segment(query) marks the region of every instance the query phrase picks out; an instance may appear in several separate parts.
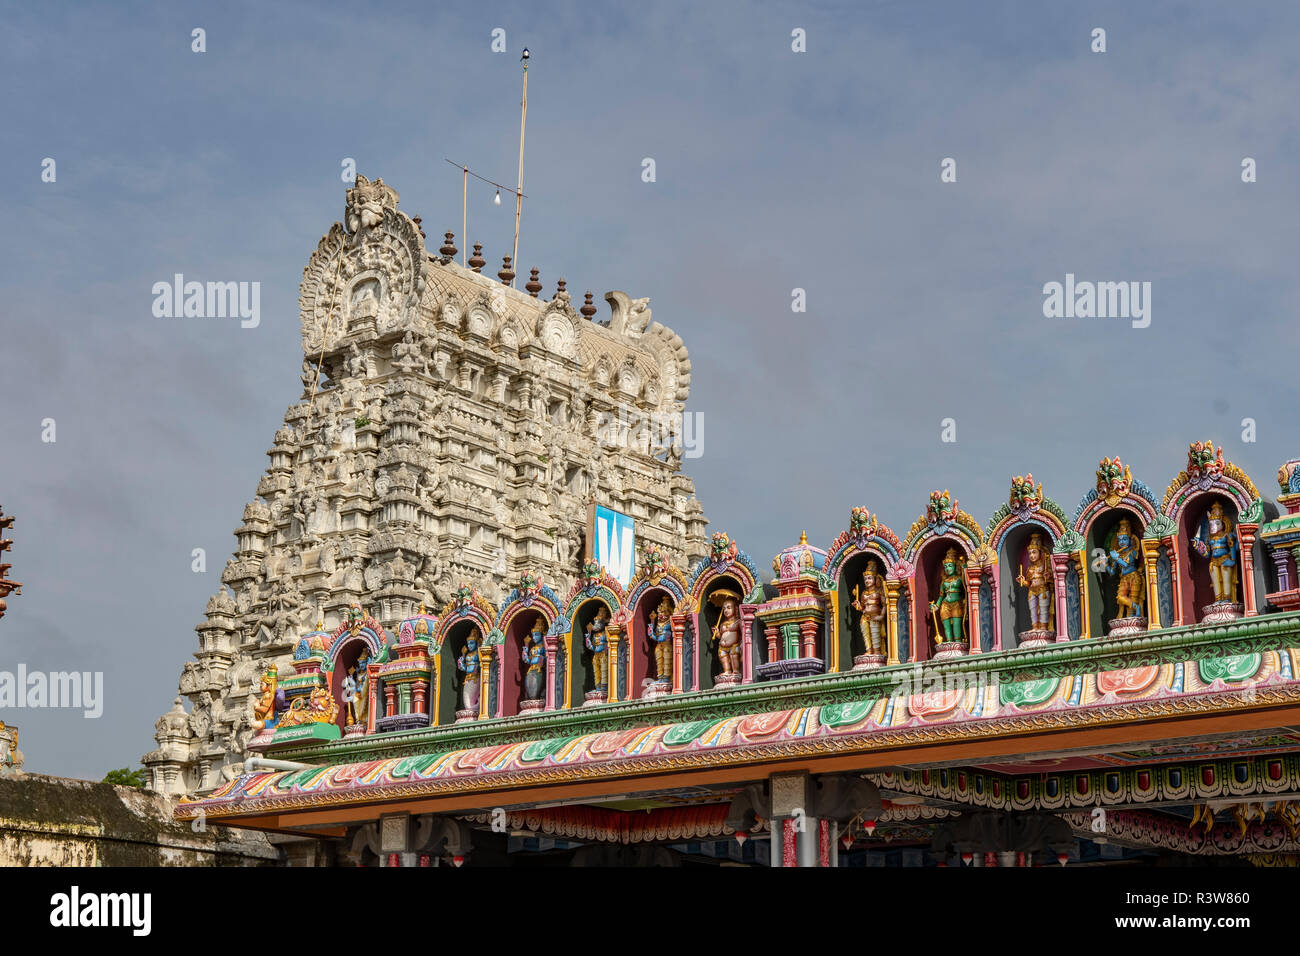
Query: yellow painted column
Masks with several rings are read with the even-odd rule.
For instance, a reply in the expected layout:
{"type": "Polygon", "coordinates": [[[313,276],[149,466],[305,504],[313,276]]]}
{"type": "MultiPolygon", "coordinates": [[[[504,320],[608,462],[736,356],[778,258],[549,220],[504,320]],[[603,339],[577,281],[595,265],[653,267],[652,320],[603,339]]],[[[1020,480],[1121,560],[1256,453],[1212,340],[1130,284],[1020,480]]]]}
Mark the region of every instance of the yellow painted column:
{"type": "Polygon", "coordinates": [[[610,703],[620,699],[618,695],[618,670],[623,664],[623,654],[620,627],[611,620],[606,626],[606,636],[608,645],[607,660],[607,677],[609,684],[607,699],[610,703]]]}
{"type": "Polygon", "coordinates": [[[1143,538],[1142,544],[1147,595],[1146,614],[1149,630],[1166,626],[1171,622],[1162,622],[1158,599],[1158,563],[1160,540],[1143,538]]]}
{"type": "MultiPolygon", "coordinates": [[[[494,650],[493,646],[485,644],[479,648],[480,667],[479,678],[480,682],[479,695],[480,699],[479,710],[479,719],[486,719],[492,716],[489,712],[491,664],[494,650]]],[[[498,696],[503,692],[503,688],[498,685],[498,696]]]]}
{"type": "Polygon", "coordinates": [[[1091,569],[1088,560],[1089,556],[1087,546],[1076,553],[1079,571],[1081,623],[1081,639],[1086,639],[1102,635],[1093,635],[1091,622],[1090,597],[1091,569]]]}
{"type": "Polygon", "coordinates": [[[903,585],[903,581],[886,579],[885,584],[887,599],[887,665],[894,665],[900,663],[899,652],[898,617],[898,605],[900,589],[903,585]]]}

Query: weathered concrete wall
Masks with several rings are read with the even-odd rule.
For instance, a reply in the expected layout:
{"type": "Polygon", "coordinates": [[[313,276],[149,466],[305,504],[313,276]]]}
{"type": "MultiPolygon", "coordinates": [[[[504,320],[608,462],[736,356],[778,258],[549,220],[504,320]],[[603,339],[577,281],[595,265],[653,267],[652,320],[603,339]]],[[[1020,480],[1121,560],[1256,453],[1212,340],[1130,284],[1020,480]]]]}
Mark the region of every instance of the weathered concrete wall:
{"type": "Polygon", "coordinates": [[[122,786],[34,774],[0,779],[0,866],[211,866],[276,865],[283,863],[283,852],[258,834],[215,827],[199,832],[172,819],[172,801],[158,794],[122,786]]]}

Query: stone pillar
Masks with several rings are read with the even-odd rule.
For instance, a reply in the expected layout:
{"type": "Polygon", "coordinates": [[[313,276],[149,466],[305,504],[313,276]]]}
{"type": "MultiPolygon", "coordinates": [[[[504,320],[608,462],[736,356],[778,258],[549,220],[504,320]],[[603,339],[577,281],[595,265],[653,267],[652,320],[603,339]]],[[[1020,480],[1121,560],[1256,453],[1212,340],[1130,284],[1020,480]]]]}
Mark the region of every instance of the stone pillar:
{"type": "Polygon", "coordinates": [[[378,675],[380,666],[372,663],[366,666],[368,676],[367,685],[368,702],[367,711],[367,733],[372,735],[375,731],[379,698],[379,682],[378,675]]]}
{"type": "Polygon", "coordinates": [[[1292,586],[1291,581],[1290,564],[1288,551],[1284,548],[1269,548],[1277,572],[1279,593],[1290,590],[1292,586]]]}
{"type": "Polygon", "coordinates": [[[756,606],[751,604],[741,604],[739,610],[741,629],[742,662],[741,660],[742,683],[752,683],[755,670],[753,658],[753,641],[752,636],[756,606]]]}
{"type": "Polygon", "coordinates": [[[1253,548],[1258,530],[1258,524],[1238,524],[1236,529],[1240,548],[1240,598],[1244,605],[1244,616],[1254,616],[1259,613],[1255,591],[1253,548]]]}
{"type": "Polygon", "coordinates": [[[686,615],[675,613],[671,616],[673,658],[672,689],[674,693],[680,693],[683,689],[683,677],[684,633],[686,625],[686,615]]]}
{"type": "Polygon", "coordinates": [[[776,867],[787,866],[814,867],[831,864],[835,854],[829,843],[833,840],[831,822],[811,816],[808,812],[811,797],[810,778],[806,772],[786,774],[775,774],[770,777],[771,797],[771,816],[769,820],[773,834],[772,856],[769,865],[776,867]]]}
{"type": "Polygon", "coordinates": [[[396,689],[391,683],[385,683],[384,689],[385,705],[385,716],[392,716],[398,713],[396,706],[396,689]]]}
{"type": "Polygon", "coordinates": [[[998,652],[1004,649],[1002,645],[1003,625],[1002,616],[1005,612],[1002,604],[999,599],[1000,589],[1000,566],[996,561],[985,568],[990,577],[990,591],[989,598],[993,612],[991,622],[993,632],[991,636],[991,652],[998,652]]]}
{"type": "Polygon", "coordinates": [[[970,654],[981,652],[980,616],[980,587],[981,579],[984,569],[982,565],[974,565],[973,561],[967,565],[965,571],[967,598],[967,622],[966,638],[970,654]]]}
{"type": "MultiPolygon", "coordinates": [[[[547,634],[544,638],[546,663],[545,684],[545,710],[555,710],[562,706],[563,702],[556,699],[555,685],[558,663],[559,636],[547,634]]],[[[572,668],[572,663],[570,659],[568,667],[572,668]]],[[[566,682],[570,676],[566,675],[566,682]]]]}
{"type": "Polygon", "coordinates": [[[1141,542],[1144,558],[1144,566],[1147,596],[1147,605],[1144,609],[1148,622],[1148,629],[1167,627],[1172,623],[1163,621],[1159,607],[1158,566],[1160,540],[1143,538],[1141,542]]]}
{"type": "Polygon", "coordinates": [[[607,659],[607,671],[608,685],[607,702],[615,702],[621,699],[619,694],[618,679],[620,671],[625,665],[624,641],[618,624],[611,620],[606,626],[606,637],[608,646],[607,659]]]}
{"type": "Polygon", "coordinates": [[[818,623],[814,620],[806,620],[799,623],[801,639],[801,658],[814,658],[818,657],[816,642],[818,623]]]}
{"type": "Polygon", "coordinates": [[[1184,597],[1181,585],[1182,577],[1182,563],[1184,559],[1176,545],[1176,539],[1173,535],[1164,540],[1170,564],[1171,586],[1174,607],[1173,612],[1173,620],[1162,625],[1166,627],[1195,623],[1195,608],[1184,608],[1184,597]]]}
{"type": "Polygon", "coordinates": [[[771,663],[783,659],[780,643],[780,629],[777,625],[767,624],[764,629],[767,648],[767,662],[771,663]]]}
{"type": "Polygon", "coordinates": [[[1054,554],[1052,556],[1052,567],[1054,583],[1055,618],[1057,634],[1057,642],[1069,641],[1066,593],[1066,582],[1069,571],[1072,554],[1068,553],[1054,554]]]}

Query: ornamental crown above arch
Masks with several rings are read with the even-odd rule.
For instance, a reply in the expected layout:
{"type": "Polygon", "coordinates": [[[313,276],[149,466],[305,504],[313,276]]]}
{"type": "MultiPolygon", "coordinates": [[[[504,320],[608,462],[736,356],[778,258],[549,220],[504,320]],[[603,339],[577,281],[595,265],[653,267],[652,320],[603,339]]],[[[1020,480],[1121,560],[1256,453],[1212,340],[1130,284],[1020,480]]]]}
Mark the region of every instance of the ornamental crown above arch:
{"type": "Polygon", "coordinates": [[[1044,494],[1041,481],[1035,484],[1032,472],[1022,476],[1013,476],[1007,501],[991,517],[985,533],[985,538],[990,548],[996,552],[1008,531],[1020,524],[1033,524],[1049,532],[1054,544],[1069,530],[1065,514],[1058,504],[1044,494]]]}
{"type": "Polygon", "coordinates": [[[684,572],[669,561],[662,548],[657,543],[648,542],[637,545],[638,568],[625,590],[627,595],[625,606],[629,612],[634,609],[645,592],[657,587],[667,590],[679,604],[685,599],[689,591],[689,583],[684,572]]]}
{"type": "Polygon", "coordinates": [[[1070,525],[1070,529],[1080,534],[1085,534],[1093,519],[1105,509],[1121,507],[1134,512],[1146,522],[1153,520],[1159,510],[1155,497],[1145,484],[1132,476],[1131,469],[1116,456],[1100,459],[1095,475],[1095,486],[1081,499],[1070,525]]]}
{"type": "Polygon", "coordinates": [[[831,543],[824,566],[824,571],[828,577],[834,579],[842,563],[854,553],[868,551],[877,552],[884,559],[886,574],[900,559],[902,546],[895,533],[865,507],[856,506],[851,509],[849,527],[838,535],[831,543]]]}
{"type": "Polygon", "coordinates": [[[594,597],[605,601],[613,615],[617,615],[626,604],[626,595],[621,584],[608,573],[604,567],[593,561],[584,562],[582,575],[573,584],[562,605],[562,613],[566,618],[570,617],[579,605],[594,597]]]}
{"type": "Polygon", "coordinates": [[[925,511],[912,525],[903,543],[902,554],[910,563],[914,563],[922,545],[931,538],[953,535],[963,540],[972,555],[984,544],[983,531],[970,514],[960,509],[958,501],[946,489],[942,491],[932,491],[925,511]]]}
{"type": "Polygon", "coordinates": [[[471,621],[477,625],[485,637],[493,627],[498,615],[496,606],[475,588],[468,583],[462,583],[439,614],[433,642],[436,648],[440,649],[451,629],[460,622],[471,621]]]}
{"type": "Polygon", "coordinates": [[[699,560],[688,577],[688,591],[693,602],[698,606],[704,587],[716,577],[729,574],[737,578],[742,586],[742,592],[747,593],[759,582],[760,575],[757,566],[745,552],[741,551],[727,533],[719,531],[712,534],[709,554],[699,560]]]}
{"type": "Polygon", "coordinates": [[[1172,518],[1198,493],[1213,490],[1221,491],[1231,497],[1241,511],[1245,512],[1260,495],[1254,483],[1247,474],[1234,464],[1224,459],[1224,450],[1209,440],[1189,442],[1186,467],[1174,478],[1166,489],[1160,510],[1165,515],[1172,518]]]}
{"type": "Polygon", "coordinates": [[[332,671],[341,650],[354,639],[359,639],[364,642],[373,659],[380,657],[392,641],[380,622],[365,612],[359,603],[354,601],[349,607],[344,620],[336,627],[331,636],[325,665],[321,670],[332,671]]]}
{"type": "Polygon", "coordinates": [[[537,610],[550,619],[552,625],[562,614],[562,606],[559,596],[545,583],[537,572],[527,569],[521,573],[519,581],[500,607],[494,627],[504,632],[510,622],[520,613],[529,609],[537,610]]]}

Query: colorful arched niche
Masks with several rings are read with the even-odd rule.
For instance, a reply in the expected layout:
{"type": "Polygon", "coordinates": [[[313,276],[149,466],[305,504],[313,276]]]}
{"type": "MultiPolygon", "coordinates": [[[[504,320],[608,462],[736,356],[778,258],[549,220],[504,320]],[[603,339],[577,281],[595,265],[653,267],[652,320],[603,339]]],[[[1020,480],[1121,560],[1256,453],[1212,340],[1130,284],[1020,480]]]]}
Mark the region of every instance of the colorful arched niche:
{"type": "Polygon", "coordinates": [[[1084,581],[1079,588],[1081,638],[1100,638],[1106,635],[1109,623],[1119,611],[1114,601],[1115,576],[1093,567],[1102,563],[1108,538],[1122,520],[1127,519],[1143,550],[1144,590],[1144,612],[1149,628],[1161,626],[1158,586],[1159,540],[1148,536],[1153,531],[1158,533],[1158,509],[1153,495],[1145,484],[1132,477],[1130,469],[1117,457],[1101,459],[1095,477],[1095,487],[1082,498],[1071,525],[1070,543],[1078,547],[1075,557],[1084,581]]]}
{"type": "Polygon", "coordinates": [[[457,660],[464,650],[467,637],[476,632],[478,636],[480,660],[480,691],[479,712],[481,718],[491,715],[490,702],[493,692],[492,673],[492,654],[487,642],[498,613],[496,607],[476,588],[464,582],[440,612],[433,632],[430,652],[435,668],[435,700],[431,705],[436,723],[443,724],[453,722],[459,707],[463,675],[457,666],[457,660]]]}
{"type": "Polygon", "coordinates": [[[1039,535],[1051,591],[1049,622],[1058,641],[1066,639],[1066,622],[1063,610],[1064,562],[1068,562],[1068,556],[1053,554],[1068,531],[1064,510],[1043,493],[1041,482],[1035,485],[1032,474],[1012,478],[1008,499],[991,518],[985,535],[988,547],[995,557],[990,566],[989,608],[984,615],[992,621],[991,649],[1010,650],[1020,645],[1020,634],[1031,630],[1032,625],[1028,587],[1019,585],[1018,580],[1022,575],[1029,582],[1027,553],[1035,535],[1039,535]]]}
{"type": "Polygon", "coordinates": [[[878,564],[886,592],[886,655],[888,664],[897,664],[901,660],[898,636],[898,598],[904,584],[896,575],[901,559],[901,544],[894,532],[863,507],[856,507],[851,510],[849,527],[836,537],[829,548],[823,572],[836,585],[829,595],[831,607],[829,639],[834,655],[832,670],[847,670],[853,667],[855,658],[865,655],[868,649],[859,629],[861,614],[853,607],[856,591],[861,585],[863,573],[872,561],[878,564]]]}
{"type": "Polygon", "coordinates": [[[607,701],[615,701],[627,698],[628,678],[626,664],[627,649],[619,621],[626,599],[621,585],[601,567],[589,561],[584,567],[583,573],[565,598],[562,620],[567,623],[566,639],[568,668],[565,682],[563,707],[579,706],[585,701],[585,693],[595,689],[591,652],[585,647],[586,627],[603,606],[610,623],[606,625],[608,682],[607,701]]]}
{"type": "Polygon", "coordinates": [[[640,550],[638,570],[629,583],[625,605],[618,619],[627,652],[628,684],[631,698],[643,697],[655,672],[654,648],[649,638],[649,619],[666,597],[672,606],[672,670],[670,676],[670,692],[681,692],[681,676],[683,671],[681,657],[688,602],[688,583],[684,572],[669,562],[657,546],[649,545],[640,550]]]}
{"type": "Polygon", "coordinates": [[[753,640],[755,604],[747,599],[754,596],[759,577],[757,566],[725,532],[715,532],[711,539],[710,554],[697,563],[689,579],[689,622],[692,646],[689,650],[689,673],[684,676],[684,689],[696,690],[712,688],[722,669],[711,639],[714,625],[721,611],[709,602],[715,592],[726,589],[739,595],[742,641],[741,682],[748,683],[753,681],[753,640]]]}
{"type": "Polygon", "coordinates": [[[910,584],[911,598],[908,618],[910,659],[917,662],[931,659],[937,653],[934,641],[936,615],[928,606],[935,596],[944,558],[949,548],[954,548],[965,561],[966,592],[965,631],[969,652],[977,652],[981,649],[979,580],[986,564],[983,533],[972,517],[960,509],[957,501],[946,491],[932,491],[926,510],[913,524],[903,545],[901,565],[911,572],[910,584]]]}
{"type": "Polygon", "coordinates": [[[363,654],[367,657],[370,681],[370,700],[368,705],[367,732],[374,732],[375,721],[382,711],[382,703],[379,695],[382,691],[382,683],[377,677],[380,665],[389,660],[391,637],[377,620],[363,611],[355,601],[347,610],[344,621],[331,633],[327,654],[321,668],[321,674],[338,706],[337,724],[342,728],[346,720],[343,683],[348,668],[358,661],[363,654]]]}
{"type": "Polygon", "coordinates": [[[524,636],[530,632],[538,615],[543,619],[547,635],[546,709],[553,709],[564,704],[557,703],[556,688],[561,678],[564,661],[556,641],[555,626],[562,618],[559,597],[535,572],[526,571],[503,604],[492,633],[488,637],[488,645],[491,649],[493,699],[489,705],[489,715],[498,717],[513,716],[518,713],[523,687],[522,649],[524,636]]]}
{"type": "Polygon", "coordinates": [[[1215,600],[1210,580],[1209,559],[1198,553],[1194,545],[1214,505],[1218,503],[1223,517],[1232,522],[1232,534],[1236,543],[1237,600],[1245,617],[1259,614],[1255,584],[1256,539],[1262,517],[1263,504],[1257,488],[1248,475],[1234,464],[1224,460],[1223,449],[1209,440],[1189,443],[1187,465],[1167,487],[1161,507],[1162,515],[1169,520],[1161,528],[1166,532],[1159,541],[1167,549],[1172,567],[1173,624],[1194,624],[1206,619],[1205,610],[1215,600]]]}

